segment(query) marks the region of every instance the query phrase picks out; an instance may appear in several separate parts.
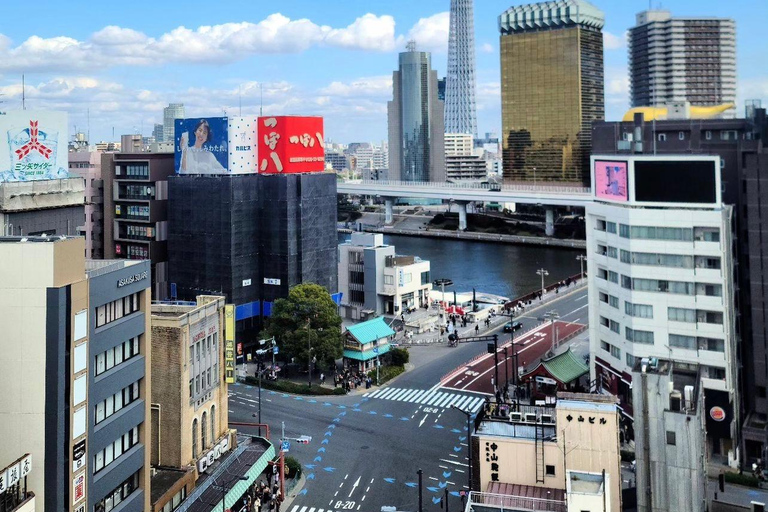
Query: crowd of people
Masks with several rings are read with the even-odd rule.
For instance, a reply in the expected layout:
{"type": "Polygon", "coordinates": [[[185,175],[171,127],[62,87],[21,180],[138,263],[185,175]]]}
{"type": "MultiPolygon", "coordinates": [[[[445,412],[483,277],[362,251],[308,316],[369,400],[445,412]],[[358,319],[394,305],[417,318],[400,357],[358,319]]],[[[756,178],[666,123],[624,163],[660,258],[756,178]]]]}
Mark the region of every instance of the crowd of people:
{"type": "Polygon", "coordinates": [[[340,386],[347,392],[351,391],[363,385],[368,389],[372,386],[373,380],[368,374],[363,374],[359,372],[352,372],[349,368],[345,368],[343,372],[335,375],[334,382],[334,387],[338,387],[340,386]]]}
{"type": "Polygon", "coordinates": [[[280,512],[280,507],[281,497],[278,474],[274,473],[271,479],[272,485],[264,481],[260,482],[254,482],[245,496],[243,506],[240,512],[280,512]]]}

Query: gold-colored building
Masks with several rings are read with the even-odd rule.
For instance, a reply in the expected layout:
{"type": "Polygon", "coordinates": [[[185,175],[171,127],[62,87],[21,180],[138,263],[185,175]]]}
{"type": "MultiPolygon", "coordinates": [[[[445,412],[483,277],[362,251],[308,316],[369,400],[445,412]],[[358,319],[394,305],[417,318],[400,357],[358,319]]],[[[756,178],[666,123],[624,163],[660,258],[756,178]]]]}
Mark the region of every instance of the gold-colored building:
{"type": "Polygon", "coordinates": [[[590,186],[589,159],[591,145],[591,122],[604,120],[604,82],[602,29],[605,17],[600,10],[583,0],[558,0],[509,8],[499,16],[501,68],[503,174],[505,181],[517,182],[590,186]]]}

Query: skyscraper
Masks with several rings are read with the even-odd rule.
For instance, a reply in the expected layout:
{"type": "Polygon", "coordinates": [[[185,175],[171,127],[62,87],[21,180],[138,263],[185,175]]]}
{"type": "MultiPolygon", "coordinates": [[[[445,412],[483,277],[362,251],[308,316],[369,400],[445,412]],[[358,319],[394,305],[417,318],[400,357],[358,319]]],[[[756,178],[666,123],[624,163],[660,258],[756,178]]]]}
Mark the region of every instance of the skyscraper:
{"type": "Polygon", "coordinates": [[[413,181],[445,181],[444,126],[444,102],[437,98],[437,74],[431,67],[430,53],[416,51],[415,42],[408,42],[407,51],[399,54],[399,69],[393,73],[393,100],[388,103],[389,161],[389,178],[394,180],[413,181]]]}
{"type": "Polygon", "coordinates": [[[715,105],[725,103],[734,103],[736,99],[736,49],[734,20],[719,18],[672,18],[669,11],[644,11],[636,15],[636,26],[630,29],[629,43],[631,106],[648,106],[687,101],[695,105],[715,105]]]}
{"type": "Polygon", "coordinates": [[[450,7],[450,21],[448,63],[445,94],[445,127],[447,133],[466,133],[477,136],[475,92],[476,88],[473,0],[451,0],[450,7]]]}
{"type": "Polygon", "coordinates": [[[185,112],[184,105],[180,103],[170,103],[163,111],[163,142],[174,142],[174,123],[176,119],[182,119],[186,117],[185,112]]]}
{"type": "Polygon", "coordinates": [[[153,130],[152,135],[155,139],[155,142],[164,142],[164,125],[162,124],[155,124],[153,130]]]}
{"type": "Polygon", "coordinates": [[[505,180],[521,182],[551,182],[589,185],[589,158],[591,143],[591,122],[604,119],[604,84],[602,28],[604,24],[604,13],[584,0],[559,0],[513,7],[499,16],[501,63],[502,130],[503,173],[505,180]]]}

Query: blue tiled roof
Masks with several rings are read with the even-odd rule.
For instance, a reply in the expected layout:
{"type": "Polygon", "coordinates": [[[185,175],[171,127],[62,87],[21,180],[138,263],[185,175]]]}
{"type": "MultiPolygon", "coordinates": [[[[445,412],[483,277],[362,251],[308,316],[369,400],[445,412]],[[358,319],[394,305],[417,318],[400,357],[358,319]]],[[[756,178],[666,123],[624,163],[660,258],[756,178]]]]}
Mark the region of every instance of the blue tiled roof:
{"type": "Polygon", "coordinates": [[[365,344],[374,342],[374,341],[394,335],[395,333],[386,323],[383,317],[379,317],[349,327],[347,331],[360,343],[365,344]]]}

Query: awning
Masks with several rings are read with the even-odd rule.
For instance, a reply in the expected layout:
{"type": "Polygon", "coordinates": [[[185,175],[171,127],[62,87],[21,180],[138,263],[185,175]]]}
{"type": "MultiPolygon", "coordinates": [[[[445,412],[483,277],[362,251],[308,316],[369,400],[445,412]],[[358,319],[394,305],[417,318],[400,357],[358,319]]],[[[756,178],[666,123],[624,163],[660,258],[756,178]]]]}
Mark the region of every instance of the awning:
{"type": "Polygon", "coordinates": [[[371,359],[375,359],[378,355],[380,356],[390,351],[390,346],[387,342],[387,344],[383,344],[378,347],[378,354],[372,350],[362,352],[354,350],[345,349],[343,352],[343,357],[349,359],[361,361],[366,361],[371,359]]]}

